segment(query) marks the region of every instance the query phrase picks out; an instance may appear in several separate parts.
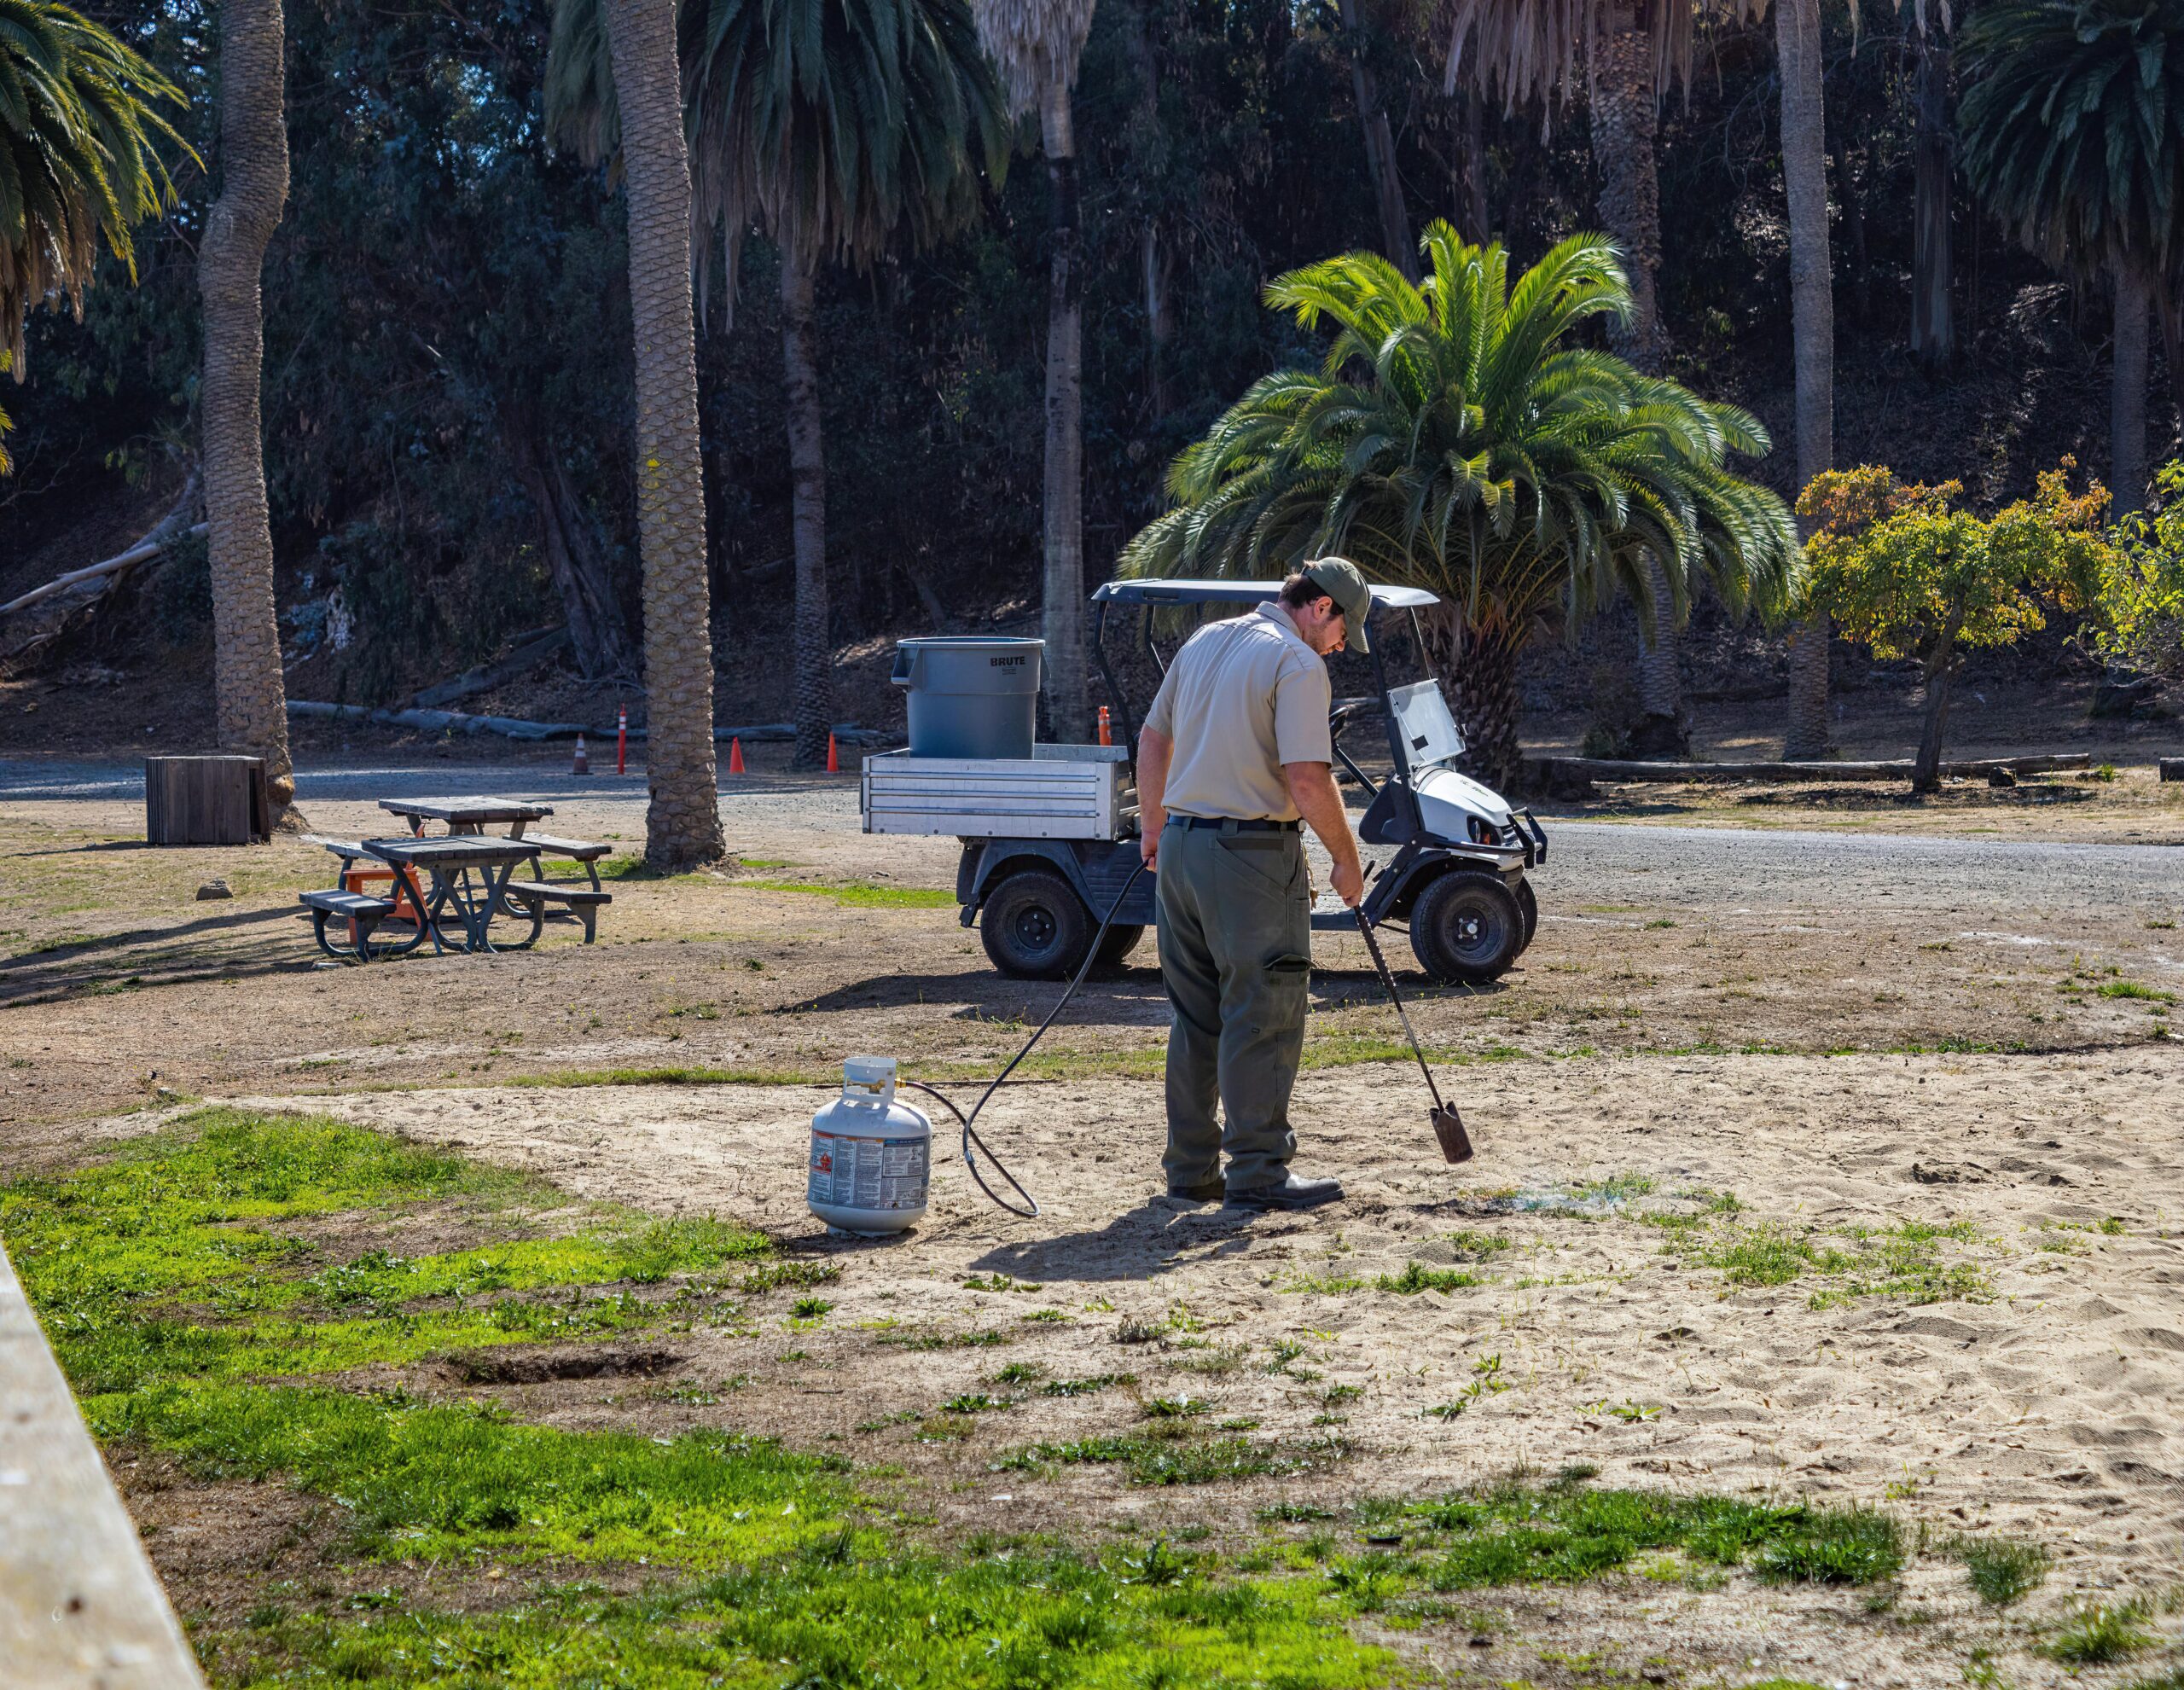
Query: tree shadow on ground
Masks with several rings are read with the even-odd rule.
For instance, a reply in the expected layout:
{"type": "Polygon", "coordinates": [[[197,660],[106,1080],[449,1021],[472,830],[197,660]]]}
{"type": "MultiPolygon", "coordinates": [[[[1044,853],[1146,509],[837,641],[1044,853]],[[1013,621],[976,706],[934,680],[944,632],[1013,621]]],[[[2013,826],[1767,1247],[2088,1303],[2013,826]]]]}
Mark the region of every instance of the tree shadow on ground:
{"type": "MultiPolygon", "coordinates": [[[[921,1007],[949,1013],[958,1018],[1029,1014],[1043,1019],[1066,988],[1066,982],[1013,979],[989,972],[895,973],[868,977],[785,1006],[775,1013],[806,1013],[881,1008],[921,1007]]],[[[1069,1021],[1144,1018],[1130,1012],[1167,1002],[1157,967],[1096,968],[1072,1002],[1069,1021]],[[1104,1004],[1111,1013],[1103,1018],[1095,1013],[1104,1004]]]]}
{"type": "Polygon", "coordinates": [[[294,920],[295,911],[277,907],[206,917],[163,928],[139,928],[59,943],[0,961],[0,1004],[14,1004],[32,998],[51,999],[113,990],[131,983],[146,985],[183,983],[209,975],[240,979],[311,966],[320,955],[316,948],[236,951],[207,943],[274,920],[294,920]],[[154,973],[167,977],[155,981],[142,979],[154,973]]]}

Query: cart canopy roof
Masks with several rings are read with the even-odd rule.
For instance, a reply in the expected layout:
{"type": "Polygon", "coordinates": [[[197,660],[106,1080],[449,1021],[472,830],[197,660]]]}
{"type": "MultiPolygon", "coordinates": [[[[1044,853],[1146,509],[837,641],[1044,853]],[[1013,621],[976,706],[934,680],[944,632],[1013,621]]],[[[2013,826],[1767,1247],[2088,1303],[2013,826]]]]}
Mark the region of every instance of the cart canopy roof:
{"type": "MultiPolygon", "coordinates": [[[[1135,578],[1107,582],[1094,593],[1093,602],[1134,605],[1215,604],[1253,604],[1275,599],[1281,590],[1282,582],[1176,578],[1135,578]]],[[[1439,603],[1437,595],[1421,589],[1374,584],[1369,588],[1375,608],[1418,609],[1439,603]]]]}

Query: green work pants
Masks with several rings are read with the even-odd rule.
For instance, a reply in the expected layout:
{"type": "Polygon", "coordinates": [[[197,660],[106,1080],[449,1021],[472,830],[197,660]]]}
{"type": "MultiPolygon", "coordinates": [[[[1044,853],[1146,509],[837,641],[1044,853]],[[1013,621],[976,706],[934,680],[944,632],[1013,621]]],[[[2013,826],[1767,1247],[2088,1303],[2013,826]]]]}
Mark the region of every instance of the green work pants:
{"type": "Polygon", "coordinates": [[[1216,1176],[1225,1148],[1231,1190],[1280,1182],[1296,1147],[1288,1106],[1301,1056],[1310,968],[1310,900],[1303,845],[1299,833],[1187,828],[1171,823],[1163,833],[1157,863],[1158,953],[1173,1012],[1166,1064],[1168,1143],[1163,1165],[1170,1188],[1194,1185],[1216,1176]],[[1217,1098],[1226,1125],[1216,1124],[1217,1098]]]}

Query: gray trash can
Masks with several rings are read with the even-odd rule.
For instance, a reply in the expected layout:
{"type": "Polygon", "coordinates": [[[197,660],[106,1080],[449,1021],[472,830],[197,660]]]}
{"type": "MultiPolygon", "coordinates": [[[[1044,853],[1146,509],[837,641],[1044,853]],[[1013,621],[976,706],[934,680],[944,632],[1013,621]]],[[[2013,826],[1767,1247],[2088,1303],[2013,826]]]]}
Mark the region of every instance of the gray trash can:
{"type": "Polygon", "coordinates": [[[891,680],[906,689],[909,753],[916,758],[1030,759],[1033,754],[1043,641],[1026,638],[965,636],[909,639],[899,642],[891,680]]]}

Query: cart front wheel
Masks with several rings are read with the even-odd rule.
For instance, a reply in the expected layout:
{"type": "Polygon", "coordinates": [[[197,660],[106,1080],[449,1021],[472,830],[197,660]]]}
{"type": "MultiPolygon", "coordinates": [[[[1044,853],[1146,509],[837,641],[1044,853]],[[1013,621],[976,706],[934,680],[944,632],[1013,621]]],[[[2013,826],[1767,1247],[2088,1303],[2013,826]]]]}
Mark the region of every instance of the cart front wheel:
{"type": "Polygon", "coordinates": [[[1425,972],[1444,984],[1484,984],[1497,979],[1509,967],[1522,947],[1525,926],[1518,899],[1498,878],[1478,872],[1457,870],[1440,875],[1420,894],[1409,918],[1412,948],[1425,972]]]}
{"type": "MultiPolygon", "coordinates": [[[[1054,979],[1070,977],[1083,961],[1095,924],[1072,887],[1058,875],[1041,870],[1023,870],[1008,876],[985,900],[980,920],[981,941],[995,967],[1011,977],[1054,979]]],[[[1117,930],[1111,927],[1107,939],[1112,943],[1117,930]]]]}

